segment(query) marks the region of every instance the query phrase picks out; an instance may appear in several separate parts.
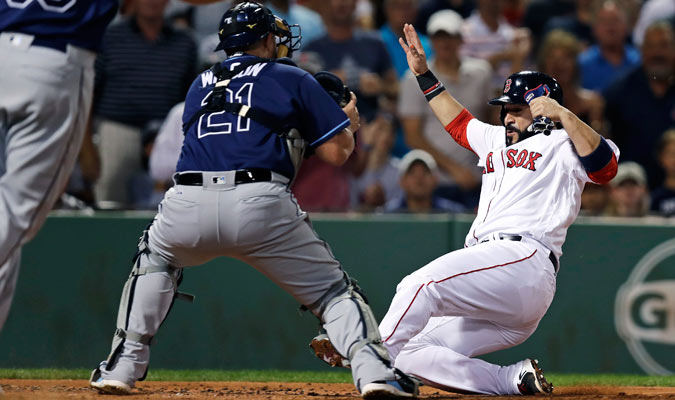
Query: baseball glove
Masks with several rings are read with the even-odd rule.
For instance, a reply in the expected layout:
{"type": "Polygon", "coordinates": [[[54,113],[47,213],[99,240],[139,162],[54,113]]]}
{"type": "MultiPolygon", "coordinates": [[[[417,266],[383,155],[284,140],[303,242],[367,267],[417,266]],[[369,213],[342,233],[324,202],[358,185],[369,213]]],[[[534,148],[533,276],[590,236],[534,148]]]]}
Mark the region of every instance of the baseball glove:
{"type": "Polygon", "coordinates": [[[321,71],[314,74],[314,77],[318,82],[341,108],[345,107],[347,105],[351,98],[350,90],[337,75],[327,71],[321,71]]]}
{"type": "MultiPolygon", "coordinates": [[[[335,102],[342,108],[343,108],[347,105],[351,98],[351,94],[349,89],[336,74],[326,71],[320,71],[313,75],[316,80],[335,102]]],[[[304,158],[309,158],[314,154],[314,150],[308,147],[304,154],[304,158]]]]}

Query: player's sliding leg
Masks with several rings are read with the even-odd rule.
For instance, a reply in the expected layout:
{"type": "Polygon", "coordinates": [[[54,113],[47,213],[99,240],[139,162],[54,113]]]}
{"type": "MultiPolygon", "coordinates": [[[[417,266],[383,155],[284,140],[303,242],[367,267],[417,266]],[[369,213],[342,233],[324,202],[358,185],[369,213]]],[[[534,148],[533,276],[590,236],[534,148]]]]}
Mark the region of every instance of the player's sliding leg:
{"type": "MultiPolygon", "coordinates": [[[[536,324],[519,330],[506,329],[488,321],[459,317],[431,318],[424,330],[406,344],[396,359],[396,367],[419,378],[428,385],[441,389],[457,392],[506,395],[513,394],[522,394],[524,376],[522,372],[532,368],[529,360],[506,366],[495,365],[473,357],[512,347],[526,340],[536,330],[536,324]]],[[[539,392],[545,392],[543,386],[539,392]]]]}
{"type": "Polygon", "coordinates": [[[117,328],[113,337],[111,353],[92,373],[90,380],[91,386],[104,393],[121,394],[129,393],[137,380],[144,380],[148,366],[152,339],[167,315],[176,297],[182,270],[172,267],[159,256],[149,251],[142,239],[136,260],[122,293],[117,320],[117,328]]]}
{"type": "Polygon", "coordinates": [[[555,276],[552,268],[546,268],[550,263],[546,252],[537,246],[528,243],[499,241],[492,241],[452,252],[442,256],[404,278],[400,283],[387,313],[380,323],[380,332],[391,359],[395,360],[402,347],[426,326],[430,317],[455,316],[464,316],[491,321],[504,328],[517,331],[528,328],[542,318],[552,300],[555,290],[555,276]]]}
{"type": "Polygon", "coordinates": [[[486,353],[517,344],[529,336],[545,313],[555,293],[555,276],[552,268],[545,268],[550,262],[544,249],[537,245],[523,243],[515,244],[502,241],[492,241],[446,254],[403,279],[397,287],[397,291],[388,311],[380,325],[380,332],[396,368],[405,367],[405,372],[441,386],[483,393],[515,394],[517,389],[512,377],[529,367],[530,373],[533,365],[524,363],[504,369],[471,359],[473,355],[486,353]],[[431,317],[467,317],[490,322],[467,330],[466,334],[460,329],[454,328],[444,333],[440,327],[429,325],[439,320],[431,317]],[[462,382],[464,373],[477,375],[473,378],[486,378],[489,387],[469,386],[473,383],[462,382]],[[452,342],[445,345],[437,340],[436,333],[452,342]],[[430,371],[436,368],[449,376],[443,378],[430,371]],[[427,342],[420,346],[420,338],[426,338],[427,342]]]}

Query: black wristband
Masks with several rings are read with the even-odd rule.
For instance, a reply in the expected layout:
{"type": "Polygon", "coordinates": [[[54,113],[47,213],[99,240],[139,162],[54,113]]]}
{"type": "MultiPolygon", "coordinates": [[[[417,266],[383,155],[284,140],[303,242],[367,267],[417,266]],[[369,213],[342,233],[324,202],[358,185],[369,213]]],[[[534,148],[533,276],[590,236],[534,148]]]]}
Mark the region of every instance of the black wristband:
{"type": "Polygon", "coordinates": [[[416,78],[420,87],[420,88],[425,96],[427,101],[429,101],[445,90],[443,85],[434,75],[431,70],[427,70],[424,74],[417,75],[416,78]]]}

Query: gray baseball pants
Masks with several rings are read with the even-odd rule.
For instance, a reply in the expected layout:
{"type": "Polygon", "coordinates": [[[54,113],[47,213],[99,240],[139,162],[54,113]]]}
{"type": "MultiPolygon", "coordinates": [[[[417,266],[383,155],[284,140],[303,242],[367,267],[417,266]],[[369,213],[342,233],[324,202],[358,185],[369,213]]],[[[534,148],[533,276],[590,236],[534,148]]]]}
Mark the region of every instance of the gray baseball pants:
{"type": "Polygon", "coordinates": [[[43,47],[31,46],[33,36],[3,31],[0,35],[0,331],[7,319],[19,272],[21,246],[33,238],[43,224],[50,210],[63,191],[77,158],[86,126],[92,100],[95,53],[70,46],[63,52],[43,47]]]}
{"type": "MultiPolygon", "coordinates": [[[[233,182],[233,171],[215,173],[203,173],[205,186],[178,185],[167,192],[149,232],[148,247],[149,253],[141,256],[139,268],[152,269],[163,262],[177,268],[202,264],[216,257],[227,256],[242,260],[258,270],[312,311],[322,322],[332,342],[341,354],[350,354],[354,382],[359,391],[364,384],[380,380],[394,380],[394,374],[381,343],[361,345],[366,338],[363,310],[353,298],[336,296],[335,288],[342,286],[346,276],[327,244],[316,235],[305,212],[300,209],[287,186],[288,179],[273,173],[273,181],[242,184],[211,184],[216,176],[225,176],[225,182],[233,182]]],[[[174,293],[172,273],[149,273],[136,277],[131,307],[124,306],[124,293],[117,326],[140,336],[153,336],[168,312],[174,293]]],[[[100,370],[102,378],[121,381],[131,385],[144,376],[149,359],[149,345],[137,341],[126,339],[118,358],[102,362],[100,370]]],[[[113,354],[119,345],[113,340],[113,354]]],[[[373,315],[367,305],[365,314],[373,315]]],[[[378,339],[380,333],[373,327],[378,339]]]]}

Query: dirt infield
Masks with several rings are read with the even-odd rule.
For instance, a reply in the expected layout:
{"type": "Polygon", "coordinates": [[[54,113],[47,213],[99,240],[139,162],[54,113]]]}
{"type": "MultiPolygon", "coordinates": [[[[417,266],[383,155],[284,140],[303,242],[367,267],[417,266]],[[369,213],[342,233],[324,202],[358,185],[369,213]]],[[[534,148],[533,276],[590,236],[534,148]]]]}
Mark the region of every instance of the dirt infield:
{"type": "MultiPolygon", "coordinates": [[[[360,398],[351,384],[255,382],[140,382],[133,395],[121,397],[127,399],[191,399],[195,400],[219,398],[225,399],[262,400],[307,400],[328,399],[335,400],[360,398]]],[[[81,380],[0,380],[0,386],[4,392],[0,399],[110,399],[118,396],[100,395],[88,387],[87,381],[81,380]]],[[[563,399],[675,399],[675,387],[628,387],[606,386],[557,387],[552,397],[563,399]]],[[[423,387],[421,393],[421,399],[501,399],[514,397],[462,395],[445,392],[433,388],[423,387]]]]}

